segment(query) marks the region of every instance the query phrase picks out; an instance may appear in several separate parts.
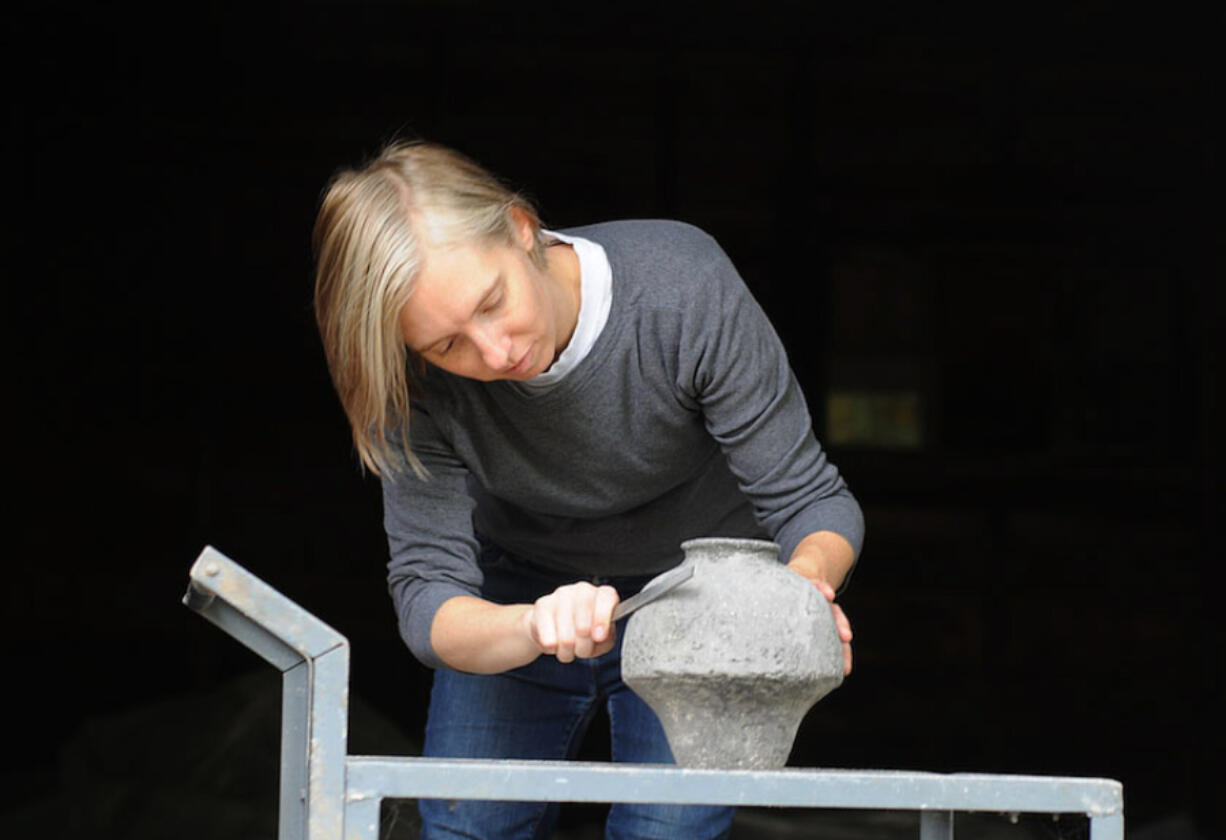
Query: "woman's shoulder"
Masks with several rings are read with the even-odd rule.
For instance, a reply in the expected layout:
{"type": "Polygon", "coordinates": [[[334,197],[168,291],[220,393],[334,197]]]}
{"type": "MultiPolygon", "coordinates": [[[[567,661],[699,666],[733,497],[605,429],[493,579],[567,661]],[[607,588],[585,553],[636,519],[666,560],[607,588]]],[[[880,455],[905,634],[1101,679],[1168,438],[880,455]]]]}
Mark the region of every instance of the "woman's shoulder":
{"type": "Polygon", "coordinates": [[[723,253],[715,239],[701,228],[683,221],[667,219],[623,219],[596,223],[562,230],[566,234],[592,240],[606,248],[633,255],[645,261],[680,260],[692,263],[695,259],[721,257],[723,253]]]}
{"type": "Polygon", "coordinates": [[[598,223],[563,231],[599,243],[606,251],[614,279],[614,288],[621,291],[632,303],[670,307],[681,305],[693,306],[693,297],[712,291],[713,286],[723,286],[730,280],[735,283],[737,276],[728,257],[710,234],[695,225],[680,221],[663,219],[632,219],[598,223]]]}

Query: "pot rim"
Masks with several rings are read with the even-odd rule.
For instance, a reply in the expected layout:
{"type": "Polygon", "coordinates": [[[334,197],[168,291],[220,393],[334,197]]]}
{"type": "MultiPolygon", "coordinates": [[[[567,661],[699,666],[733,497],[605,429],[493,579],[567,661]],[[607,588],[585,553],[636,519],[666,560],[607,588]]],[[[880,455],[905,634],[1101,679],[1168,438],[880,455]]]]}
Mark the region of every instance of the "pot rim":
{"type": "Polygon", "coordinates": [[[781,547],[773,541],[761,539],[732,537],[701,537],[683,541],[680,546],[683,552],[688,553],[691,548],[713,548],[738,549],[757,553],[771,551],[777,559],[781,547]]]}

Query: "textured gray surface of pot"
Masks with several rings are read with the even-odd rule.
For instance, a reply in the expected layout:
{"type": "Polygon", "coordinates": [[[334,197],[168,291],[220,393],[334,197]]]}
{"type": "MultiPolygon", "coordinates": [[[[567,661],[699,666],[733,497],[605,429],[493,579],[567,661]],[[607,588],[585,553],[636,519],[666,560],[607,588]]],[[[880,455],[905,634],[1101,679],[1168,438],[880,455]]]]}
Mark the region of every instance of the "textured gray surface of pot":
{"type": "Polygon", "coordinates": [[[810,582],[778,562],[778,545],[762,540],[707,538],[683,542],[684,563],[695,565],[694,577],[670,593],[643,607],[627,621],[622,654],[622,680],[647,702],[660,719],[677,763],[686,767],[764,769],[782,767],[788,758],[799,724],[812,705],[843,682],[843,656],[829,603],[810,582]]]}

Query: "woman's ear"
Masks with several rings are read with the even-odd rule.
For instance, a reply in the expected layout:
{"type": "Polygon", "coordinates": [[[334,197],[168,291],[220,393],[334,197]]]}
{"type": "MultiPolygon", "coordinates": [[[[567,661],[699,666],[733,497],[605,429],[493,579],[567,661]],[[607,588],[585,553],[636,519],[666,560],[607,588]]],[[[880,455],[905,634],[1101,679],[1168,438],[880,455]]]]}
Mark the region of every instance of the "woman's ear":
{"type": "Polygon", "coordinates": [[[537,233],[532,219],[523,209],[517,206],[511,206],[508,211],[514,230],[516,243],[529,252],[533,250],[537,233]]]}

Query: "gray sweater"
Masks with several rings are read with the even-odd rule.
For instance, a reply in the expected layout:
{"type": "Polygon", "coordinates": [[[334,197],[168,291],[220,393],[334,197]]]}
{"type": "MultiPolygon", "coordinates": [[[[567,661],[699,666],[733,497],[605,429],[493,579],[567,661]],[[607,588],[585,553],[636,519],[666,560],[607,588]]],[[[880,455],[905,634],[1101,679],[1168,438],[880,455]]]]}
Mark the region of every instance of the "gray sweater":
{"type": "Polygon", "coordinates": [[[404,640],[417,658],[433,668],[442,664],[430,645],[430,628],[438,607],[451,597],[481,593],[477,532],[513,556],[579,578],[652,574],[679,563],[681,541],[698,536],[767,536],[780,544],[784,562],[807,534],[826,529],[843,535],[859,554],[863,532],[861,509],[815,439],[805,401],[777,335],[724,252],[712,238],[693,226],[670,221],[621,221],[562,231],[603,245],[612,267],[612,302],[608,320],[587,357],[553,388],[538,393],[506,380],[483,384],[430,367],[418,380],[410,425],[411,446],[431,474],[425,482],[407,471],[384,477],[384,521],[390,546],[389,583],[404,640]]]}

